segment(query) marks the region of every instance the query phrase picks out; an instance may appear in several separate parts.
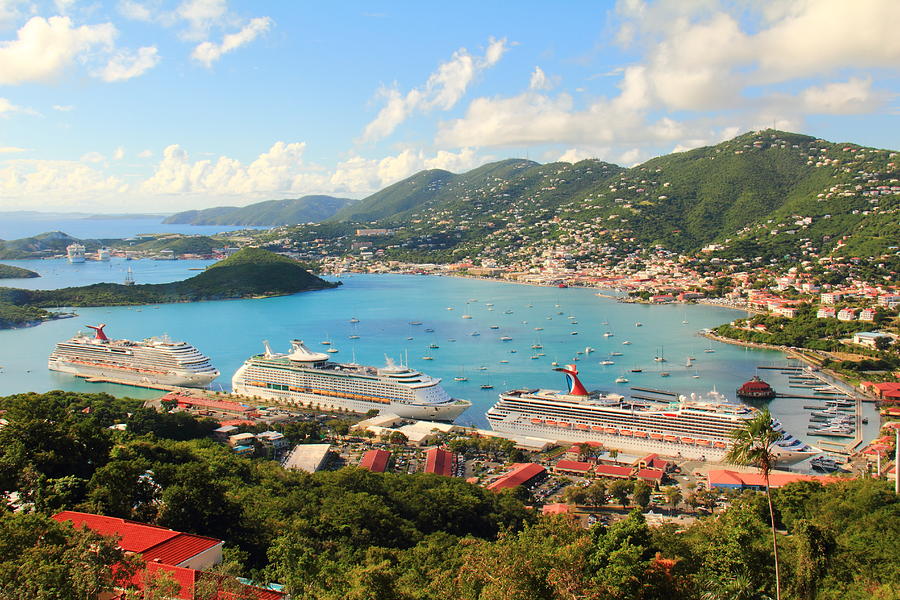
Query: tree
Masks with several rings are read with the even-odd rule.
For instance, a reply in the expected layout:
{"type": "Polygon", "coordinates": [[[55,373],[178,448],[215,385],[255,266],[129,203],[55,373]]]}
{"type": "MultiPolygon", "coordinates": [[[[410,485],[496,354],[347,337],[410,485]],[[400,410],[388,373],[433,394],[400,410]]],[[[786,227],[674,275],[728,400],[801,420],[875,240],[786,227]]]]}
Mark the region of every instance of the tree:
{"type": "Polygon", "coordinates": [[[732,443],[726,454],[725,461],[731,464],[749,466],[755,466],[764,478],[773,542],[776,591],[776,600],[780,600],[781,590],[777,537],[774,512],[769,481],[770,472],[775,466],[777,459],[773,451],[775,445],[782,437],[782,433],[774,429],[772,418],[768,408],[759,411],[753,418],[747,420],[731,433],[732,443]]]}
{"type": "Polygon", "coordinates": [[[682,494],[678,486],[669,486],[662,489],[663,494],[666,500],[666,503],[670,505],[673,511],[682,500],[682,494]]]}
{"type": "Polygon", "coordinates": [[[617,465],[618,463],[617,458],[620,452],[616,449],[611,449],[609,452],[610,456],[614,461],[617,465]]]}
{"type": "Polygon", "coordinates": [[[392,431],[388,438],[389,442],[394,445],[407,445],[408,439],[406,435],[399,431],[392,431]]]}
{"type": "Polygon", "coordinates": [[[893,344],[893,340],[889,337],[886,336],[876,337],[874,344],[875,348],[880,351],[885,351],[889,349],[893,344]]]}
{"type": "Polygon", "coordinates": [[[618,479],[611,482],[608,489],[608,492],[610,496],[621,504],[623,509],[627,507],[629,494],[631,493],[633,487],[632,482],[627,480],[618,479]]]}
{"type": "Polygon", "coordinates": [[[649,484],[644,481],[640,480],[633,485],[633,501],[644,510],[646,510],[650,503],[651,492],[652,490],[649,484]]]}

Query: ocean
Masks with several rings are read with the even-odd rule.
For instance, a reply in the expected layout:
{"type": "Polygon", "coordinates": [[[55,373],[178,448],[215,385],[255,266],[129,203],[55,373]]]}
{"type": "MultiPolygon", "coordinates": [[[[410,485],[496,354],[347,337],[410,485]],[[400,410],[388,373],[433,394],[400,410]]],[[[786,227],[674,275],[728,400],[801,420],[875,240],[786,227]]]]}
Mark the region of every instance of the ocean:
{"type": "Polygon", "coordinates": [[[145,233],[178,233],[194,235],[206,235],[242,229],[265,229],[266,227],[201,226],[179,224],[163,224],[164,216],[115,218],[93,218],[77,215],[45,213],[0,213],[0,240],[10,240],[28,237],[51,231],[61,231],[75,238],[84,239],[126,238],[145,233]]]}
{"type": "MultiPolygon", "coordinates": [[[[705,396],[713,388],[734,400],[734,390],[757,372],[778,390],[788,391],[787,377],[776,370],[757,370],[758,365],[789,365],[781,353],[712,342],[697,333],[742,315],[739,311],[702,305],[651,305],[621,303],[597,295],[593,289],[537,287],[494,281],[416,275],[349,275],[338,288],[273,298],[128,307],[78,308],[78,318],[57,320],[28,328],[0,331],[0,395],[56,389],[105,392],[149,398],[160,394],[126,386],[87,383],[75,377],[48,371],[45,360],[57,341],[67,339],[87,324],[106,323],[109,336],[136,339],[167,333],[173,339],[186,340],[208,355],[223,374],[213,386],[228,391],[232,374],[247,357],[262,351],[262,340],[269,340],[275,351],[288,351],[290,339],[303,339],[310,347],[324,349],[324,340],[341,351],[331,358],[382,366],[389,357],[440,378],[450,394],[474,402],[457,422],[486,427],[485,411],[496,401],[498,391],[520,387],[564,388],[563,375],[552,371],[552,362],[577,365],[586,387],[628,394],[631,385],[705,396]],[[614,383],[621,374],[631,381],[627,384],[614,383]],[[456,376],[467,376],[468,382],[453,381],[456,376]],[[481,390],[482,383],[495,386],[493,390],[481,390]],[[696,359],[691,367],[686,366],[689,355],[696,359]],[[666,363],[653,361],[662,354],[666,363]]],[[[109,280],[119,281],[125,267],[131,265],[139,282],[171,281],[191,275],[207,261],[136,261],[69,265],[62,260],[9,261],[43,273],[44,279],[4,281],[10,287],[25,283],[47,288],[109,280]]],[[[773,413],[797,436],[807,440],[805,401],[779,398],[770,404],[773,413]]],[[[867,404],[866,441],[877,435],[878,421],[873,405],[867,404]]]]}

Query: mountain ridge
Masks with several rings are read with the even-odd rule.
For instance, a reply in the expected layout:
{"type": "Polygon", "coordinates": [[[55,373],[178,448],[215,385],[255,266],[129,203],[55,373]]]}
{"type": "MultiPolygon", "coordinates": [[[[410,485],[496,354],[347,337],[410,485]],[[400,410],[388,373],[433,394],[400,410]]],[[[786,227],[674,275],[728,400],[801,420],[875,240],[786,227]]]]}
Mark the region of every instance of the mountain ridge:
{"type": "Polygon", "coordinates": [[[294,199],[271,200],[254,203],[243,207],[222,206],[181,212],[167,217],[162,223],[169,224],[259,226],[275,226],[324,221],[341,209],[357,201],[347,198],[341,198],[325,195],[308,195],[294,199]]]}

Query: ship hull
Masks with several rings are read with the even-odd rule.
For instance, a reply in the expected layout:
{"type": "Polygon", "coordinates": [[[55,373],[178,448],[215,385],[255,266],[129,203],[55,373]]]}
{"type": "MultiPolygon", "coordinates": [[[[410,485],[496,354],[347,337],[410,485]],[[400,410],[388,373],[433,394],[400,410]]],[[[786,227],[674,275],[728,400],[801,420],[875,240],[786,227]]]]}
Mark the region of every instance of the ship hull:
{"type": "Polygon", "coordinates": [[[314,408],[317,407],[322,410],[344,410],[364,414],[373,409],[382,412],[395,414],[403,418],[422,420],[452,421],[464,412],[471,404],[467,402],[458,400],[451,403],[431,405],[410,404],[398,402],[378,403],[306,393],[267,389],[233,382],[232,392],[237,395],[314,408]]]}
{"type": "MultiPolygon", "coordinates": [[[[598,442],[610,449],[615,449],[626,453],[642,455],[654,453],[664,456],[712,462],[724,462],[727,449],[668,441],[609,434],[572,427],[564,428],[531,423],[527,417],[508,419],[488,413],[488,419],[493,430],[503,433],[541,438],[559,442],[598,442]]],[[[792,464],[813,456],[814,452],[803,451],[799,452],[780,448],[775,450],[778,464],[792,464]]]]}
{"type": "Polygon", "coordinates": [[[172,386],[201,388],[206,387],[217,377],[219,373],[154,373],[150,374],[138,371],[127,366],[117,367],[110,366],[98,367],[51,359],[48,363],[48,369],[86,378],[94,378],[110,380],[116,382],[124,382],[142,385],[152,385],[156,384],[172,386]]]}

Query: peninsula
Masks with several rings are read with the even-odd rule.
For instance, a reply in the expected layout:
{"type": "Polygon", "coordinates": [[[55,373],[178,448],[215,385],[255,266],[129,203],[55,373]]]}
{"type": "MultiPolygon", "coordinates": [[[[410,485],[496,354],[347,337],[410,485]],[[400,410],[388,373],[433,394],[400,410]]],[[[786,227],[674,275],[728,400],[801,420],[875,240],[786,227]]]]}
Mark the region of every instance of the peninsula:
{"type": "Polygon", "coordinates": [[[10,265],[0,264],[0,279],[9,279],[32,278],[40,277],[39,273],[26,269],[10,265]]]}
{"type": "Polygon", "coordinates": [[[204,272],[183,281],[161,284],[126,285],[111,283],[104,283],[53,290],[29,290],[13,288],[0,288],[0,329],[30,324],[55,317],[46,308],[58,307],[134,305],[275,296],[334,287],[338,285],[315,276],[293,259],[258,248],[244,248],[229,257],[210,266],[204,272]]]}

